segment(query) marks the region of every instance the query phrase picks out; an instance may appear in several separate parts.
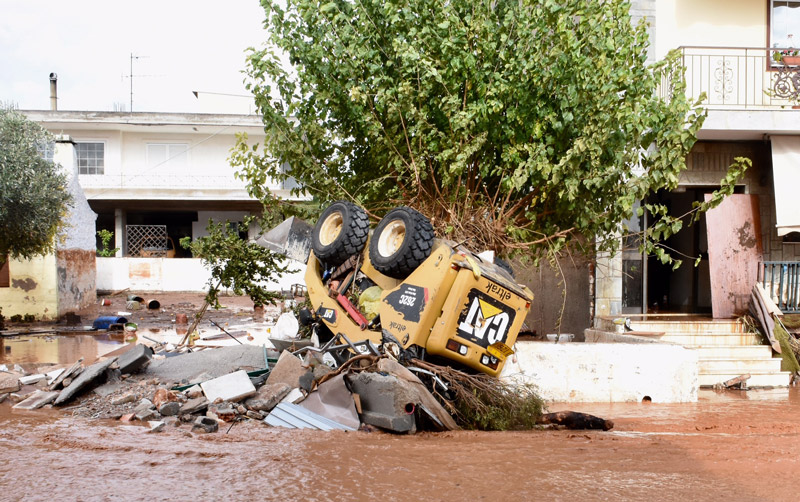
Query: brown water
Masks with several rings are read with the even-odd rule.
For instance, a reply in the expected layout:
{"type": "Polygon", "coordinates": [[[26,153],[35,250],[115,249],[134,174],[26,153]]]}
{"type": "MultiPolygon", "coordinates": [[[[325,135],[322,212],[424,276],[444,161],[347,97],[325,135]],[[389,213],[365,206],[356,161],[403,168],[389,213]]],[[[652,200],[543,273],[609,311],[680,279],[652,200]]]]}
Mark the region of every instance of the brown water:
{"type": "Polygon", "coordinates": [[[90,362],[118,348],[125,343],[126,334],[120,332],[115,334],[99,334],[43,335],[24,335],[9,337],[0,337],[0,364],[29,363],[71,364],[83,357],[85,362],[90,362]]]}
{"type": "Polygon", "coordinates": [[[236,424],[228,434],[190,435],[187,428],[171,428],[160,434],[147,434],[145,427],[71,418],[46,412],[11,413],[6,404],[0,405],[0,450],[6,469],[0,469],[1,500],[130,500],[382,500],[597,501],[601,500],[764,501],[798,500],[794,476],[800,466],[797,453],[800,444],[800,394],[797,389],[718,393],[703,391],[699,403],[682,405],[632,404],[550,405],[551,410],[571,409],[593,413],[616,421],[613,431],[450,432],[399,436],[377,433],[294,431],[268,428],[260,423],[236,424]]]}

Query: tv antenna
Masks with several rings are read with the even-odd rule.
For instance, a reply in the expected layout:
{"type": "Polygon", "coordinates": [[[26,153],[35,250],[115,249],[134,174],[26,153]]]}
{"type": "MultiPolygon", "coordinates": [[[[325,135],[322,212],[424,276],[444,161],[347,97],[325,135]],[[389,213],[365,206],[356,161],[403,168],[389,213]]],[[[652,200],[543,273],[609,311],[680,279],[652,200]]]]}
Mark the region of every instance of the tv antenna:
{"type": "Polygon", "coordinates": [[[156,75],[134,74],[133,66],[135,60],[146,58],[149,58],[149,56],[136,55],[132,52],[130,55],[130,74],[123,77],[130,78],[130,112],[133,112],[133,94],[134,96],[133,85],[134,77],[151,77],[164,76],[162,75],[156,75]]]}

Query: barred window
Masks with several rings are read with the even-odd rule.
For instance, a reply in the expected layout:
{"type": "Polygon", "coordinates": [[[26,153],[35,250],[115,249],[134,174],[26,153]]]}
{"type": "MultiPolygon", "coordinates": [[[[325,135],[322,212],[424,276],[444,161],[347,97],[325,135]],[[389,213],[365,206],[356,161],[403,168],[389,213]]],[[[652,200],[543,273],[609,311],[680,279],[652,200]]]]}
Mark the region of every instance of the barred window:
{"type": "Polygon", "coordinates": [[[79,174],[84,175],[100,175],[104,174],[104,143],[100,142],[78,142],[76,148],[79,174]]]}

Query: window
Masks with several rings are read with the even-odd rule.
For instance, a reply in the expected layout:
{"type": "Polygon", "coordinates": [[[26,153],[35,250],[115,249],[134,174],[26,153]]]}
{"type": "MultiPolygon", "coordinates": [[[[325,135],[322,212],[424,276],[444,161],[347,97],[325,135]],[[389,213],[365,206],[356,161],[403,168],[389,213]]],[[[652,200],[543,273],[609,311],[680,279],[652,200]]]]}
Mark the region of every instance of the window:
{"type": "Polygon", "coordinates": [[[184,172],[188,166],[188,144],[182,143],[147,143],[147,165],[148,169],[158,168],[161,170],[167,170],[175,172],[184,172]]]}
{"type": "Polygon", "coordinates": [[[770,43],[771,47],[784,48],[796,48],[800,49],[800,0],[770,0],[770,43]]]}
{"type": "Polygon", "coordinates": [[[79,174],[84,175],[100,175],[104,174],[104,148],[105,144],[101,142],[80,142],[76,144],[77,159],[79,170],[79,174]]]}
{"type": "Polygon", "coordinates": [[[10,280],[8,256],[2,258],[4,258],[3,264],[0,267],[0,287],[10,287],[10,280]]]}
{"type": "Polygon", "coordinates": [[[37,149],[39,153],[45,160],[49,162],[53,162],[54,157],[55,143],[53,142],[44,142],[37,145],[37,149]]]}

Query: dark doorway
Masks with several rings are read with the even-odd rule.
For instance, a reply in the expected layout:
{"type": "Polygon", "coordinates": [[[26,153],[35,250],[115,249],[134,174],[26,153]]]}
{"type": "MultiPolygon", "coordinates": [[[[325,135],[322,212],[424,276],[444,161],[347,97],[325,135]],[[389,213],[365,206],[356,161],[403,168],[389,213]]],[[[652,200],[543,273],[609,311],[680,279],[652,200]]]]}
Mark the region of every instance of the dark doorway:
{"type": "MultiPolygon", "coordinates": [[[[672,264],[663,264],[656,256],[648,256],[646,284],[647,313],[689,313],[710,314],[712,309],[708,253],[708,244],[705,215],[701,215],[699,221],[690,224],[690,217],[684,218],[684,226],[679,232],[662,243],[665,249],[676,259],[681,259],[684,263],[675,271],[672,264]],[[695,261],[699,256],[700,262],[695,267],[695,261]]],[[[659,203],[668,207],[668,214],[676,218],[691,211],[695,202],[703,202],[704,194],[713,192],[716,187],[710,186],[680,187],[673,192],[662,191],[650,197],[648,203],[659,203]]],[[[744,186],[738,186],[735,193],[744,193],[744,186]]],[[[649,214],[649,221],[654,222],[654,217],[649,214]]]]}

